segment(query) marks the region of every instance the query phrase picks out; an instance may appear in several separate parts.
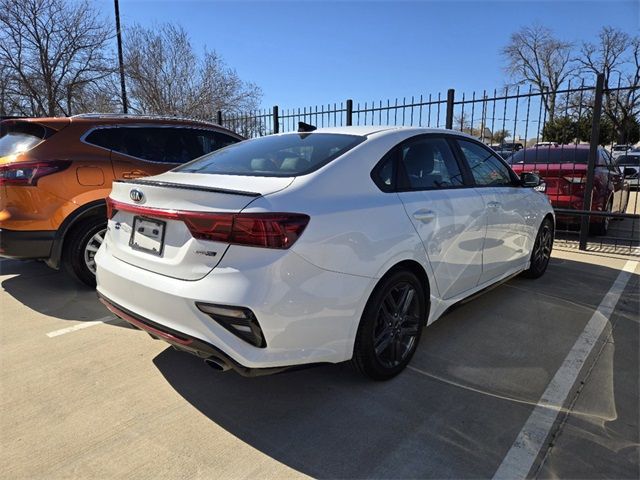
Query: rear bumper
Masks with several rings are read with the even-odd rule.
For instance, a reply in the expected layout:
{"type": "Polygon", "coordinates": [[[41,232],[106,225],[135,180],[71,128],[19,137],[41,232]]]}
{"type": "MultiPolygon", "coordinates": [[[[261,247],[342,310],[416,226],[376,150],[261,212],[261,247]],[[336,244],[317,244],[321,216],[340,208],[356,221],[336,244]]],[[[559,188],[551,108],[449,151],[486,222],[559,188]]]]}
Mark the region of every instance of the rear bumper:
{"type": "MultiPolygon", "coordinates": [[[[584,210],[584,199],[582,196],[574,195],[570,196],[566,195],[547,194],[553,208],[559,209],[576,210],[584,210]]],[[[555,215],[557,223],[571,224],[575,224],[577,225],[581,223],[581,215],[570,215],[563,213],[559,213],[555,215]]],[[[598,223],[602,221],[602,217],[594,217],[590,217],[590,223],[598,223]]],[[[597,205],[593,205],[595,211],[600,211],[603,209],[597,207],[597,205]]]]}
{"type": "Polygon", "coordinates": [[[136,314],[115,303],[98,293],[98,298],[112,313],[136,327],[145,331],[154,338],[163,340],[179,350],[196,355],[204,359],[215,359],[216,363],[224,365],[245,377],[254,377],[275,374],[293,368],[289,366],[265,368],[249,368],[242,365],[218,348],[202,340],[168,328],[136,314]]]}
{"type": "Polygon", "coordinates": [[[54,240],[55,231],[23,231],[0,229],[0,257],[19,259],[45,259],[49,257],[54,240]]]}
{"type": "Polygon", "coordinates": [[[144,322],[139,327],[177,347],[205,358],[224,356],[224,363],[244,375],[243,369],[277,369],[305,364],[337,363],[351,358],[356,330],[367,299],[376,280],[323,270],[309,263],[294,252],[231,246],[218,266],[201,280],[182,280],[155,273],[129,264],[111,255],[108,239],[96,256],[98,293],[118,309],[131,317],[124,320],[144,322]],[[197,308],[196,302],[247,308],[253,312],[263,332],[266,346],[259,348],[240,338],[197,308]]]}

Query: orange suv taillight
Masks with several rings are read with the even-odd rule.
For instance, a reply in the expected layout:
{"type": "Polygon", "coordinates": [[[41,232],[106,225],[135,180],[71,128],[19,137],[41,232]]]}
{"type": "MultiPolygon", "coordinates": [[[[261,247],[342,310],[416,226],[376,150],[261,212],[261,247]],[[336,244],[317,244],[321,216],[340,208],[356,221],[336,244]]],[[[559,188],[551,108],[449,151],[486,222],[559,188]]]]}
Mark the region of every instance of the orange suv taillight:
{"type": "Polygon", "coordinates": [[[56,160],[52,161],[26,162],[11,163],[0,165],[0,185],[25,186],[35,186],[40,178],[49,175],[63,171],[71,165],[71,161],[56,160]]]}

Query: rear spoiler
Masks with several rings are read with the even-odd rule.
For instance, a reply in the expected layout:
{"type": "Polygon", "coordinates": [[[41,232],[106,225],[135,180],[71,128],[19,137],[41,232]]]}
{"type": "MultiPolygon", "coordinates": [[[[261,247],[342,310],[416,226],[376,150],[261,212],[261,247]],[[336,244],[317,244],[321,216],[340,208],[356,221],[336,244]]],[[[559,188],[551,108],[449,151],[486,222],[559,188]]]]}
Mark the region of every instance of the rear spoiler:
{"type": "Polygon", "coordinates": [[[69,125],[70,121],[63,117],[54,119],[44,118],[40,119],[36,118],[16,117],[0,117],[0,135],[5,134],[9,128],[18,129],[22,129],[35,135],[44,140],[48,138],[57,132],[69,125]],[[38,131],[38,129],[42,129],[42,131],[38,131]]]}
{"type": "Polygon", "coordinates": [[[181,184],[177,183],[151,180],[138,179],[140,180],[114,180],[114,183],[122,183],[138,185],[143,185],[156,186],[180,189],[189,190],[210,192],[213,193],[222,193],[253,197],[259,197],[263,194],[257,192],[243,191],[236,190],[202,186],[181,184]]]}

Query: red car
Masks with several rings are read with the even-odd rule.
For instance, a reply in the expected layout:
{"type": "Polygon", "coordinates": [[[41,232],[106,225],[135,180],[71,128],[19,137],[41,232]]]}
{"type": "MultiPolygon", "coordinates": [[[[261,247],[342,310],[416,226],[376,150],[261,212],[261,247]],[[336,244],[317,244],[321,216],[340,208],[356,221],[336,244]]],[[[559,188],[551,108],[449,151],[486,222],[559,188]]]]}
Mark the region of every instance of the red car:
{"type": "MultiPolygon", "coordinates": [[[[538,173],[544,182],[537,188],[546,193],[554,208],[585,210],[584,197],[589,149],[589,145],[546,145],[521,150],[513,154],[509,161],[514,171],[518,174],[529,172],[538,173]]],[[[625,212],[629,197],[629,186],[605,149],[598,147],[591,210],[616,213],[625,212]]],[[[609,217],[591,216],[590,221],[590,230],[592,234],[605,235],[608,229],[609,217]]],[[[557,215],[558,221],[573,224],[580,224],[580,216],[557,215]]]]}

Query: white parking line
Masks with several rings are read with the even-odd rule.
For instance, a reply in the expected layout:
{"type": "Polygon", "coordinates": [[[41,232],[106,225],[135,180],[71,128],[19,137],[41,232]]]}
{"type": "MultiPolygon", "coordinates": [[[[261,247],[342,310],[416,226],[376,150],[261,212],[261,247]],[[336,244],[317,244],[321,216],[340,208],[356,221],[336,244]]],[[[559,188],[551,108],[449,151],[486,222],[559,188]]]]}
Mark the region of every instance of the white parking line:
{"type": "Polygon", "coordinates": [[[617,303],[638,263],[634,261],[627,261],[617,278],[601,302],[548,386],[505,457],[492,478],[497,479],[525,479],[539,454],[553,426],[560,411],[591,351],[608,323],[617,303]]]}
{"type": "Polygon", "coordinates": [[[73,326],[53,331],[46,334],[49,338],[55,337],[79,330],[91,327],[99,324],[106,323],[110,323],[119,320],[119,318],[112,316],[107,316],[100,319],[93,321],[88,321],[77,324],[73,326]]]}

